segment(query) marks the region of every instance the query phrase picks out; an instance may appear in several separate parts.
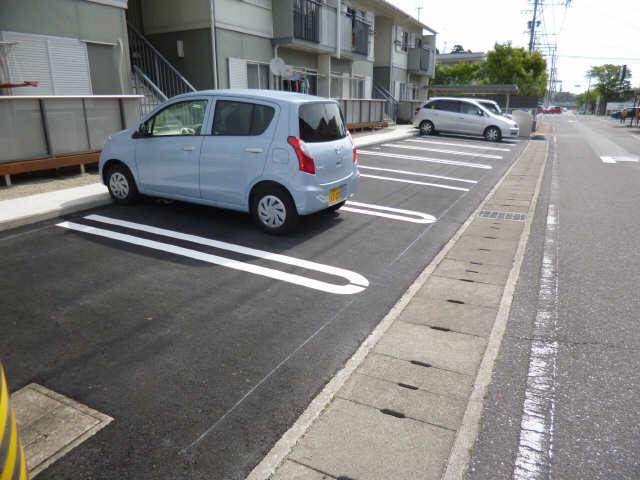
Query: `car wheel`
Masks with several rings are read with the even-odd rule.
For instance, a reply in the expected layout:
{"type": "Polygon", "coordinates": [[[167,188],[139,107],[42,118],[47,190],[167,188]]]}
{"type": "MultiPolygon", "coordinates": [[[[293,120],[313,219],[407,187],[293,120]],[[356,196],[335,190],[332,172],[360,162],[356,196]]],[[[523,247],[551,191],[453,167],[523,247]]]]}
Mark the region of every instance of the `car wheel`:
{"type": "Polygon", "coordinates": [[[345,205],[346,201],[345,199],[344,201],[334,204],[330,206],[326,209],[326,211],[331,213],[336,212],[342,207],[345,205]]]}
{"type": "Polygon", "coordinates": [[[426,120],[420,123],[420,134],[426,136],[430,135],[434,133],[434,126],[432,122],[427,120],[426,120]]]}
{"type": "Polygon", "coordinates": [[[130,204],[135,202],[138,194],[137,187],[133,178],[128,168],[121,164],[116,164],[109,169],[107,176],[107,186],[111,197],[116,203],[125,204],[130,204]]]}
{"type": "Polygon", "coordinates": [[[487,141],[496,142],[500,141],[501,139],[501,133],[499,129],[497,127],[491,126],[486,129],[484,133],[484,136],[487,141]]]}
{"type": "Polygon", "coordinates": [[[297,211],[292,198],[288,192],[280,188],[272,187],[258,190],[252,197],[251,211],[254,220],[261,229],[266,232],[272,234],[283,234],[288,232],[297,224],[299,219],[297,211]]]}

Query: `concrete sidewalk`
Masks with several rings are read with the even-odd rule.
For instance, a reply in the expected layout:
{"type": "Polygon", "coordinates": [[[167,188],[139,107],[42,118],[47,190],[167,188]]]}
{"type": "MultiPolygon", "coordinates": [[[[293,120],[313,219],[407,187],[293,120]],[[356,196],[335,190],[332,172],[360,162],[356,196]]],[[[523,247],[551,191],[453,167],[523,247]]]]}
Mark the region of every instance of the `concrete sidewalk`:
{"type": "MultiPolygon", "coordinates": [[[[106,187],[101,182],[82,186],[57,190],[42,193],[0,201],[0,231],[10,229],[48,219],[107,204],[111,201],[106,187]]],[[[354,133],[353,138],[358,148],[378,143],[397,140],[417,135],[418,131],[410,125],[398,125],[378,131],[361,133],[354,133]]],[[[68,184],[69,180],[65,180],[64,185],[68,184]]]]}
{"type": "Polygon", "coordinates": [[[321,480],[337,479],[398,480],[419,479],[423,480],[462,479],[478,432],[485,394],[501,344],[540,189],[548,152],[547,142],[543,139],[531,141],[516,163],[388,314],[354,355],[246,480],[321,480]]]}

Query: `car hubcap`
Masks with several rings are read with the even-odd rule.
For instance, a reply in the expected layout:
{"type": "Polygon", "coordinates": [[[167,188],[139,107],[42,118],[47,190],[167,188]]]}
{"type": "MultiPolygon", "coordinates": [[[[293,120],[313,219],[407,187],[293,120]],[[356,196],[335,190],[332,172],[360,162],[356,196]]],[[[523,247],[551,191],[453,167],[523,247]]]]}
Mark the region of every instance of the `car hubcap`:
{"type": "Polygon", "coordinates": [[[424,134],[429,135],[431,132],[432,128],[430,123],[424,123],[423,126],[422,130],[424,134]]]}
{"type": "Polygon", "coordinates": [[[286,208],[282,201],[278,197],[271,195],[263,196],[258,204],[258,216],[261,222],[267,226],[273,228],[281,227],[285,222],[286,218],[286,208]]]}
{"type": "Polygon", "coordinates": [[[496,141],[498,136],[498,134],[496,130],[494,129],[490,129],[488,132],[488,139],[491,141],[496,141]]]}
{"type": "Polygon", "coordinates": [[[114,172],[110,177],[109,184],[111,191],[116,198],[121,199],[126,198],[129,192],[129,187],[128,182],[126,178],[123,174],[119,172],[114,172]]]}

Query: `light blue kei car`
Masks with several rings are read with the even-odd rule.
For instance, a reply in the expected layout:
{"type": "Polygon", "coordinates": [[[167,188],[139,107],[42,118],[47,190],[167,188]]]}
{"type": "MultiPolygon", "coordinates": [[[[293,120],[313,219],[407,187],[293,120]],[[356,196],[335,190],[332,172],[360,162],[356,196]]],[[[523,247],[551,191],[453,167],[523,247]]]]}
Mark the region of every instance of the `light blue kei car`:
{"type": "Polygon", "coordinates": [[[173,97],[146,116],[134,127],[115,134],[106,144],[101,154],[99,165],[100,175],[115,202],[127,204],[133,202],[138,194],[197,203],[250,213],[261,228],[270,233],[283,233],[290,230],[298,221],[298,217],[326,209],[337,210],[356,193],[359,179],[356,149],[348,131],[339,105],[330,99],[280,91],[231,89],[199,91],[173,97]]]}

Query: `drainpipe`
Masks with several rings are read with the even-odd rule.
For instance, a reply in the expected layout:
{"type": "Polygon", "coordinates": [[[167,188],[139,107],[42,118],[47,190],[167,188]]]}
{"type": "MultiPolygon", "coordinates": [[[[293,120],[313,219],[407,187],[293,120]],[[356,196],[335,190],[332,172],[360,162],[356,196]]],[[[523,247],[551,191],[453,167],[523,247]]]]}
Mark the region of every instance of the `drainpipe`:
{"type": "Polygon", "coordinates": [[[342,0],[337,0],[337,13],[336,44],[336,53],[337,59],[341,59],[341,14],[342,0]]]}
{"type": "Polygon", "coordinates": [[[218,89],[218,77],[217,54],[216,34],[215,19],[215,7],[214,0],[210,0],[210,12],[211,34],[212,56],[213,75],[213,79],[214,89],[218,89]]]}

